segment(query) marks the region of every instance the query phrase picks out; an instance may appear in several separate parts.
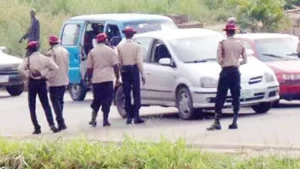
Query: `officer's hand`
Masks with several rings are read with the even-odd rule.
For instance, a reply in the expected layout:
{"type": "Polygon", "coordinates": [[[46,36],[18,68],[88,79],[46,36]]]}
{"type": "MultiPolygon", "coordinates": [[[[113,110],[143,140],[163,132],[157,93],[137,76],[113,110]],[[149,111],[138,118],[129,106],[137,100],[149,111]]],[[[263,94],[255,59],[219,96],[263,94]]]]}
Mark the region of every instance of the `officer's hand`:
{"type": "Polygon", "coordinates": [[[144,86],[146,82],[145,77],[141,77],[141,79],[144,86]]]}
{"type": "Polygon", "coordinates": [[[34,77],[38,77],[42,76],[40,71],[36,70],[33,70],[32,73],[33,78],[34,77]]]}
{"type": "Polygon", "coordinates": [[[120,80],[118,78],[115,83],[116,86],[120,86],[121,84],[120,80]]]}
{"type": "Polygon", "coordinates": [[[19,41],[19,43],[22,43],[23,39],[22,37],[19,41]]]}

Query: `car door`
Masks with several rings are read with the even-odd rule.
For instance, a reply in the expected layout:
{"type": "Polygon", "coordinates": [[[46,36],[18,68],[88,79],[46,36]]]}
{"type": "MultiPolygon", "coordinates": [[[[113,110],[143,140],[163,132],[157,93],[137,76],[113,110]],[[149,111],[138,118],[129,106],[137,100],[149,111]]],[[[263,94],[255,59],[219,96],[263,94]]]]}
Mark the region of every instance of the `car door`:
{"type": "MultiPolygon", "coordinates": [[[[141,38],[134,38],[134,41],[141,45],[142,47],[143,52],[144,70],[146,72],[150,71],[148,70],[151,51],[151,47],[153,42],[153,38],[143,37],[139,37],[141,38]]],[[[144,100],[146,100],[150,98],[149,91],[145,90],[147,88],[148,84],[148,83],[147,79],[149,78],[147,73],[146,75],[145,73],[146,83],[147,84],[143,85],[141,83],[141,98],[144,100]]]]}
{"type": "Polygon", "coordinates": [[[173,61],[172,57],[166,45],[161,41],[156,39],[156,41],[155,39],[151,48],[151,53],[149,59],[150,59],[146,69],[145,70],[146,80],[146,84],[143,90],[147,91],[147,97],[152,100],[166,102],[175,101],[174,93],[171,91],[173,90],[175,85],[176,85],[177,75],[177,69],[175,64],[169,65],[163,65],[159,64],[159,58],[157,57],[164,58],[170,58],[172,62],[173,61]],[[166,53],[164,53],[159,56],[159,52],[159,47],[161,47],[160,49],[164,49],[166,53]]]}
{"type": "Polygon", "coordinates": [[[61,45],[67,49],[69,53],[69,77],[70,83],[77,84],[79,84],[81,81],[80,64],[81,60],[80,59],[82,54],[80,45],[83,34],[84,21],[67,21],[69,22],[65,22],[61,30],[60,37],[61,41],[61,45]]]}

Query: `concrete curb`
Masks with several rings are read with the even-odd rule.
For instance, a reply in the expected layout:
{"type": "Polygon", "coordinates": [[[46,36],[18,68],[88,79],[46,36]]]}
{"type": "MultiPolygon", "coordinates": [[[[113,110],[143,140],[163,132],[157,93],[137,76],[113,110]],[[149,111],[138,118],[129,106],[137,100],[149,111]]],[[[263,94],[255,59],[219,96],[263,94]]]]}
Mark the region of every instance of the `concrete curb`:
{"type": "MultiPolygon", "coordinates": [[[[260,152],[263,151],[274,151],[295,152],[300,152],[300,146],[292,146],[272,145],[250,144],[216,144],[196,143],[186,143],[186,147],[188,148],[195,149],[201,149],[206,150],[204,149],[217,150],[224,150],[228,151],[229,150],[233,150],[237,152],[250,151],[260,152]]],[[[4,138],[22,141],[39,140],[44,139],[47,141],[67,140],[84,140],[92,142],[100,142],[106,144],[114,144],[121,145],[123,144],[123,140],[117,140],[119,139],[111,140],[106,140],[92,139],[76,137],[64,137],[60,136],[56,137],[50,137],[50,138],[46,136],[37,137],[29,135],[19,137],[11,136],[1,136],[4,138]]],[[[136,140],[136,142],[140,142],[152,144],[156,144],[160,142],[158,141],[146,141],[136,140]]]]}

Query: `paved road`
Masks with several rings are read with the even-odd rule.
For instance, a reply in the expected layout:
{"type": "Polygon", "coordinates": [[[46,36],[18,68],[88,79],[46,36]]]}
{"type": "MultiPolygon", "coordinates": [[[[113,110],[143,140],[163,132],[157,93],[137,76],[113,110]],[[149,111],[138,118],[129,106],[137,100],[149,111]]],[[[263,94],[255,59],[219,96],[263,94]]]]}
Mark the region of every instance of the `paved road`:
{"type": "MultiPolygon", "coordinates": [[[[43,136],[32,136],[31,133],[33,129],[30,119],[27,104],[27,92],[18,97],[10,97],[4,92],[0,92],[0,125],[1,123],[0,132],[2,136],[12,136],[21,138],[25,137],[30,138],[37,138],[41,137],[49,139],[55,139],[59,137],[67,138],[82,137],[104,141],[120,141],[127,136],[131,136],[142,141],[158,141],[163,137],[174,141],[179,138],[185,138],[188,143],[203,147],[228,148],[240,148],[244,146],[249,146],[256,149],[260,146],[278,148],[285,148],[289,147],[300,148],[300,136],[299,132],[300,112],[300,102],[286,102],[279,108],[272,109],[269,113],[260,115],[254,114],[251,109],[242,109],[242,114],[239,120],[239,130],[228,130],[227,128],[231,121],[231,109],[226,111],[227,115],[222,119],[223,130],[219,131],[209,132],[205,130],[213,121],[209,113],[204,115],[204,117],[191,121],[184,121],[179,119],[176,114],[176,109],[155,107],[142,108],[141,113],[146,120],[145,124],[137,126],[129,126],[125,125],[125,120],[120,117],[117,112],[115,107],[112,107],[110,117],[112,125],[110,128],[103,128],[100,126],[96,128],[92,128],[88,124],[90,117],[91,110],[89,106],[92,98],[90,94],[84,102],[73,102],[66,94],[65,117],[68,126],[68,130],[57,134],[52,134],[47,125],[46,120],[41,107],[39,103],[37,110],[38,114],[38,118],[41,124],[43,136]]],[[[102,117],[100,113],[99,124],[101,124],[102,117]]]]}

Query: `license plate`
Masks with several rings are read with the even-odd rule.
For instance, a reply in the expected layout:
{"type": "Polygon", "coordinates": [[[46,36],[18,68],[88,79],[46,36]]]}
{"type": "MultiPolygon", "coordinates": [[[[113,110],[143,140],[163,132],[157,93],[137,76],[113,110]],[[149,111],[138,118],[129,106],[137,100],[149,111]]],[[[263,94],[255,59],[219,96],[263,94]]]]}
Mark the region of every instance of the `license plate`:
{"type": "Polygon", "coordinates": [[[251,90],[245,90],[241,92],[241,98],[249,98],[253,97],[253,91],[251,90]]]}
{"type": "Polygon", "coordinates": [[[0,76],[0,83],[5,83],[9,82],[9,76],[0,76]]]}

